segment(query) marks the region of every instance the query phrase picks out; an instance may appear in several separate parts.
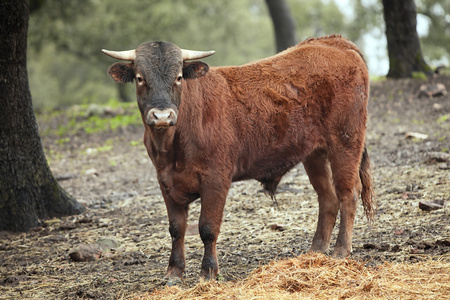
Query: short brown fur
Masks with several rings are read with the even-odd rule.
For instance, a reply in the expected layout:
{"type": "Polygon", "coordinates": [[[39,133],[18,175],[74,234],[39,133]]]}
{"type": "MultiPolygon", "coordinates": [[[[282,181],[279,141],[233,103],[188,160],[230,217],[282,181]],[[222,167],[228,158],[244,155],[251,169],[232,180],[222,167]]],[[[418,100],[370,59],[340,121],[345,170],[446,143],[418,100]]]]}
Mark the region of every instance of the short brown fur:
{"type": "Polygon", "coordinates": [[[241,66],[223,67],[213,67],[203,76],[183,81],[177,125],[166,129],[157,129],[145,124],[144,143],[157,170],[158,178],[168,211],[172,241],[172,250],[168,270],[168,277],[182,277],[185,265],[184,242],[188,204],[201,197],[200,234],[205,246],[201,275],[206,277],[218,275],[219,269],[216,252],[216,242],[219,234],[227,192],[233,181],[252,179],[259,180],[272,197],[282,176],[297,164],[303,162],[311,183],[318,194],[319,214],[317,229],[312,242],[311,250],[325,252],[329,247],[331,234],[339,211],[341,215],[340,227],[333,255],[341,257],[351,254],[351,240],[357,200],[361,194],[365,212],[369,220],[373,219],[373,195],[369,156],[365,147],[365,136],[369,90],[369,81],[367,68],[360,52],[354,44],[338,35],[307,40],[277,55],[241,66]]]}

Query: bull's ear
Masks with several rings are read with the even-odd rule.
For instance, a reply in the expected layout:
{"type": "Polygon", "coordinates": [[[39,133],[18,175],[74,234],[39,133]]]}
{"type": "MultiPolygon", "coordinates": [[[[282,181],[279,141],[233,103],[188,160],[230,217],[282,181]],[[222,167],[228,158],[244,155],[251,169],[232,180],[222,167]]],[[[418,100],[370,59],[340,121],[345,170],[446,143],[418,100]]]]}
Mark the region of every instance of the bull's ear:
{"type": "Polygon", "coordinates": [[[108,73],[116,82],[124,84],[125,83],[133,81],[133,80],[135,76],[133,68],[133,63],[124,63],[118,62],[111,65],[108,69],[108,73]]]}
{"type": "Polygon", "coordinates": [[[193,79],[201,77],[205,75],[209,71],[209,67],[206,63],[199,61],[194,61],[190,62],[184,62],[183,67],[183,78],[186,79],[193,79]]]}

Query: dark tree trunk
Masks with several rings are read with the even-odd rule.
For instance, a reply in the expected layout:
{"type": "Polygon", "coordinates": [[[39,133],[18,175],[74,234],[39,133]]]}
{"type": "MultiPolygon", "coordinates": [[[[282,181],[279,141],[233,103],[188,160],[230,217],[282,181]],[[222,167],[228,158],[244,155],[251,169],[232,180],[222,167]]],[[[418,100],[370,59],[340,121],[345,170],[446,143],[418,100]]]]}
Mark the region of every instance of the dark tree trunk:
{"type": "Polygon", "coordinates": [[[285,0],[266,0],[267,5],[273,22],[275,32],[277,52],[283,51],[289,47],[296,45],[297,41],[296,32],[296,27],[294,19],[291,14],[288,6],[285,0]]]}
{"type": "Polygon", "coordinates": [[[0,125],[0,230],[25,231],[40,224],[41,219],[80,213],[85,209],[61,188],[53,176],[47,163],[43,150],[32,106],[31,97],[29,87],[26,60],[28,20],[29,16],[29,2],[25,0],[1,0],[0,5],[0,125]]]}
{"type": "Polygon", "coordinates": [[[412,77],[413,72],[419,72],[430,73],[431,69],[425,62],[423,58],[419,39],[416,28],[416,9],[414,0],[383,0],[384,14],[384,18],[386,25],[386,32],[388,52],[390,67],[387,77],[398,78],[412,77]]]}

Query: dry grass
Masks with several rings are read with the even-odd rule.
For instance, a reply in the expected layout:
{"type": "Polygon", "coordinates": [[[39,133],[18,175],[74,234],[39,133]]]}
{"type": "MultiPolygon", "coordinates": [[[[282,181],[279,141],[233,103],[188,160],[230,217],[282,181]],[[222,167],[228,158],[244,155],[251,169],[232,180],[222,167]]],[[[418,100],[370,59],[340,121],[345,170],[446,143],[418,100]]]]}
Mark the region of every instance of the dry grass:
{"type": "Polygon", "coordinates": [[[385,299],[450,299],[450,263],[446,261],[438,261],[428,260],[416,263],[385,263],[376,267],[368,267],[363,263],[349,259],[333,259],[321,254],[306,254],[295,258],[273,262],[252,272],[248,278],[242,281],[221,283],[213,281],[202,281],[194,287],[187,289],[183,289],[179,287],[168,287],[156,290],[150,294],[132,295],[133,299],[241,299],[385,299]]]}

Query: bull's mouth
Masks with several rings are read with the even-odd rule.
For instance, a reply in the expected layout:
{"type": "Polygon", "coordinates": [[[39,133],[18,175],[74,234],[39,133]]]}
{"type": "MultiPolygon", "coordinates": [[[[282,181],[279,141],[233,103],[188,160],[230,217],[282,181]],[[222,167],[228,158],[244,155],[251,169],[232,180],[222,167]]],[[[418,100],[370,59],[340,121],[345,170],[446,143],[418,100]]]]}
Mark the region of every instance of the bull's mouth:
{"type": "Polygon", "coordinates": [[[170,124],[155,124],[149,125],[155,128],[156,129],[165,129],[175,125],[173,122],[168,123],[170,124]]]}

